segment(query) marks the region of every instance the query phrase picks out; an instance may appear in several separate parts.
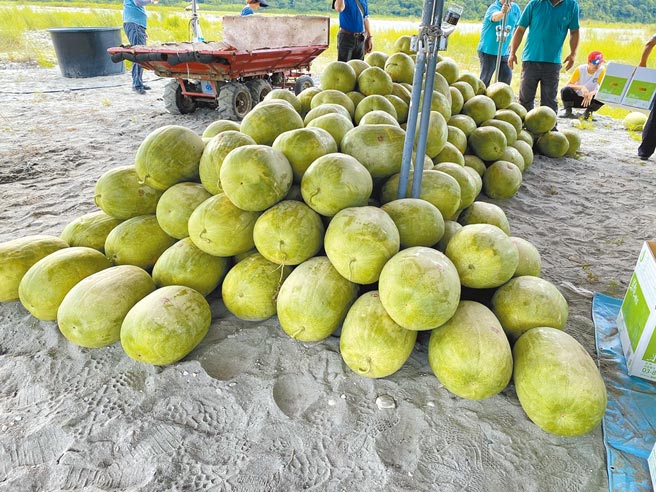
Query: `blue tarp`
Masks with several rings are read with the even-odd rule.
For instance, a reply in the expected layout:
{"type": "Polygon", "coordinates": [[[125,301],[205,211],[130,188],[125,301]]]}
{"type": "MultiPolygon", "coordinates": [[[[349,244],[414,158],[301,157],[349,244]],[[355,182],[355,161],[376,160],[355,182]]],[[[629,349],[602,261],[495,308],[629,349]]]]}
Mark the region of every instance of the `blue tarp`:
{"type": "Polygon", "coordinates": [[[608,392],[608,407],[602,423],[607,456],[609,487],[610,492],[652,492],[647,459],[656,439],[656,383],[628,375],[617,327],[616,319],[623,301],[601,294],[595,293],[592,306],[592,316],[595,328],[597,350],[601,361],[602,373],[608,392]]]}

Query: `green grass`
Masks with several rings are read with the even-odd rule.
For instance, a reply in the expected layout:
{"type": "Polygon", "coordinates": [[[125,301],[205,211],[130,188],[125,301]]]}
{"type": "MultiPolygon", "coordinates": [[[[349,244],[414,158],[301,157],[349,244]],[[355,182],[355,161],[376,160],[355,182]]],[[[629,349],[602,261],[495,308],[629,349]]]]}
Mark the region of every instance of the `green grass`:
{"type": "MultiPolygon", "coordinates": [[[[0,2],[0,62],[12,61],[33,64],[44,67],[53,67],[56,63],[56,56],[47,29],[61,27],[122,27],[121,5],[83,2],[47,3],[32,4],[0,2]]],[[[581,25],[589,30],[581,40],[578,51],[577,64],[584,63],[588,52],[595,50],[603,51],[606,60],[637,65],[644,41],[652,34],[651,26],[634,24],[627,26],[590,22],[581,25]]],[[[185,1],[179,6],[149,6],[148,44],[190,40],[189,25],[190,13],[184,11],[185,1]]],[[[448,49],[440,55],[454,58],[461,70],[479,74],[479,64],[476,50],[480,35],[479,31],[469,32],[464,28],[455,32],[449,39],[448,49]]],[[[202,4],[200,13],[203,32],[207,40],[221,40],[221,17],[226,14],[233,15],[238,13],[239,5],[230,11],[215,11],[202,4]]],[[[395,40],[402,35],[415,35],[418,29],[407,29],[380,27],[373,23],[374,50],[392,53],[395,40]]],[[[331,12],[330,47],[313,62],[313,73],[320,73],[324,66],[337,58],[336,39],[338,24],[336,17],[331,12]]],[[[605,106],[598,113],[621,119],[627,114],[627,110],[605,106]]],[[[520,68],[515,67],[512,84],[514,91],[518,91],[520,68]]],[[[572,72],[561,72],[561,87],[566,84],[572,72]]],[[[420,19],[402,19],[403,23],[411,21],[415,26],[419,26],[420,19]]],[[[125,35],[122,31],[122,43],[128,43],[125,35]]],[[[563,50],[563,58],[568,50],[567,43],[563,50]]]]}

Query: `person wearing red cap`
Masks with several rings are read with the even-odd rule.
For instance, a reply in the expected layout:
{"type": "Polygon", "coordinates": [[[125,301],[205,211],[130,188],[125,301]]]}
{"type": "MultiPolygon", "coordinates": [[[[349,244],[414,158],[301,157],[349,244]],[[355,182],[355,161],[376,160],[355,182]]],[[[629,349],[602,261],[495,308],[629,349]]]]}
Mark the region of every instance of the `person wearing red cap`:
{"type": "MultiPolygon", "coordinates": [[[[638,149],[638,154],[641,160],[648,160],[654,153],[656,150],[656,102],[652,104],[651,111],[643,129],[641,144],[638,149]]],[[[641,55],[641,59],[638,66],[643,67],[647,67],[647,61],[653,49],[656,45],[656,33],[646,42],[641,55]]]]}
{"type": "Polygon", "coordinates": [[[567,118],[573,117],[572,108],[585,108],[584,119],[591,119],[592,113],[602,107],[603,103],[594,98],[598,90],[607,69],[603,65],[604,60],[603,55],[600,51],[593,51],[588,56],[588,63],[580,65],[573,73],[568,83],[561,91],[561,97],[564,108],[564,112],[561,116],[567,118]]]}

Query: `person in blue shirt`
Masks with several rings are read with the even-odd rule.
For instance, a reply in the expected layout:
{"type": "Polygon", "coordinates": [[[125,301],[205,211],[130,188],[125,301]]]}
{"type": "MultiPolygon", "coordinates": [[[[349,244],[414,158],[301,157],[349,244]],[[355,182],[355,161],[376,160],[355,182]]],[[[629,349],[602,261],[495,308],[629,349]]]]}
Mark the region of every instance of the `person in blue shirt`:
{"type": "MultiPolygon", "coordinates": [[[[124,30],[129,41],[130,45],[146,45],[147,39],[146,26],[147,28],[147,17],[145,5],[151,4],[157,4],[159,0],[124,0],[122,17],[124,30]]],[[[151,88],[143,84],[142,75],[143,77],[143,67],[136,63],[132,63],[132,89],[139,94],[143,94],[151,88]]]]}
{"type": "Polygon", "coordinates": [[[508,65],[512,69],[517,61],[517,51],[522,41],[524,34],[528,30],[527,40],[522,53],[522,68],[519,93],[519,103],[528,110],[533,109],[538,83],[540,86],[540,105],[549,107],[557,113],[558,109],[557,100],[562,49],[566,37],[569,31],[569,53],[563,62],[567,71],[574,65],[579,42],[579,7],[576,0],[530,0],[523,12],[511,41],[508,65]]]}
{"type": "Polygon", "coordinates": [[[265,8],[270,5],[264,0],[246,0],[246,6],[242,10],[240,16],[246,16],[255,14],[258,8],[261,7],[265,8]]]}
{"type": "Polygon", "coordinates": [[[373,41],[370,30],[368,6],[367,0],[333,0],[332,6],[339,14],[339,29],[337,37],[337,41],[338,61],[347,62],[352,59],[364,59],[364,55],[372,51],[373,45],[373,41]]]}
{"type": "Polygon", "coordinates": [[[506,15],[506,26],[510,28],[507,36],[503,43],[499,68],[498,81],[510,84],[512,79],[512,71],[507,64],[512,34],[521,16],[521,10],[518,5],[511,0],[497,0],[489,6],[484,17],[480,40],[477,48],[481,68],[480,79],[488,86],[496,69],[497,57],[499,50],[499,41],[497,37],[497,28],[501,28],[503,21],[503,16],[506,15]]]}

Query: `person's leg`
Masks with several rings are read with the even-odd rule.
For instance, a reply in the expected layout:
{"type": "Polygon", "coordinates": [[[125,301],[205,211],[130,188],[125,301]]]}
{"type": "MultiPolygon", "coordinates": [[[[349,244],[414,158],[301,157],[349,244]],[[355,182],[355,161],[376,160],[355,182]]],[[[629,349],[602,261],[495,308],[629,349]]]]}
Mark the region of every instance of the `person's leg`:
{"type": "Polygon", "coordinates": [[[575,90],[568,86],[565,86],[561,91],[561,99],[565,108],[569,107],[572,108],[580,108],[583,100],[582,96],[578,95],[575,90]]]}
{"type": "Polygon", "coordinates": [[[364,58],[365,44],[364,37],[353,37],[354,43],[350,59],[356,59],[363,60],[364,58]]]}
{"type": "Polygon", "coordinates": [[[653,155],[656,150],[656,106],[651,111],[643,130],[641,144],[638,149],[638,154],[641,159],[647,159],[653,155]]]}
{"type": "Polygon", "coordinates": [[[491,80],[494,73],[496,62],[496,56],[487,54],[480,51],[478,51],[478,55],[480,64],[480,80],[484,83],[486,87],[489,86],[491,80]]]}
{"type": "Polygon", "coordinates": [[[565,86],[561,91],[561,98],[565,112],[560,116],[570,118],[574,117],[572,112],[572,108],[581,108],[583,101],[583,97],[578,94],[575,90],[568,86],[565,86]]]}
{"type": "MultiPolygon", "coordinates": [[[[124,23],[124,29],[131,46],[146,45],[146,28],[135,23],[124,23]]],[[[144,91],[142,79],[143,69],[139,64],[133,62],[132,67],[132,84],[133,90],[140,92],[144,91]]]]}
{"type": "Polygon", "coordinates": [[[346,62],[353,58],[354,42],[353,36],[342,32],[338,32],[338,61],[346,62]]]}
{"type": "Polygon", "coordinates": [[[593,112],[599,109],[603,104],[593,98],[590,103],[588,107],[586,108],[583,117],[586,121],[587,120],[593,119],[593,112]]]}
{"type": "Polygon", "coordinates": [[[604,103],[593,98],[590,103],[589,107],[592,112],[597,111],[604,105],[604,103]]]}
{"type": "Polygon", "coordinates": [[[577,94],[571,87],[565,86],[561,91],[561,99],[563,104],[564,112],[559,116],[566,118],[573,118],[572,108],[574,107],[574,98],[577,94]]]}
{"type": "Polygon", "coordinates": [[[559,76],[561,65],[553,63],[540,63],[539,71],[541,75],[540,78],[540,105],[550,107],[556,114],[558,110],[558,105],[557,98],[558,92],[559,76]]]}
{"type": "Polygon", "coordinates": [[[522,62],[522,69],[520,81],[519,96],[519,103],[528,111],[533,110],[535,96],[539,79],[539,74],[535,72],[537,63],[533,62],[522,62]]]}
{"type": "Polygon", "coordinates": [[[507,61],[508,57],[507,56],[501,58],[500,66],[499,71],[499,81],[510,85],[512,80],[512,71],[508,65],[507,61]]]}

